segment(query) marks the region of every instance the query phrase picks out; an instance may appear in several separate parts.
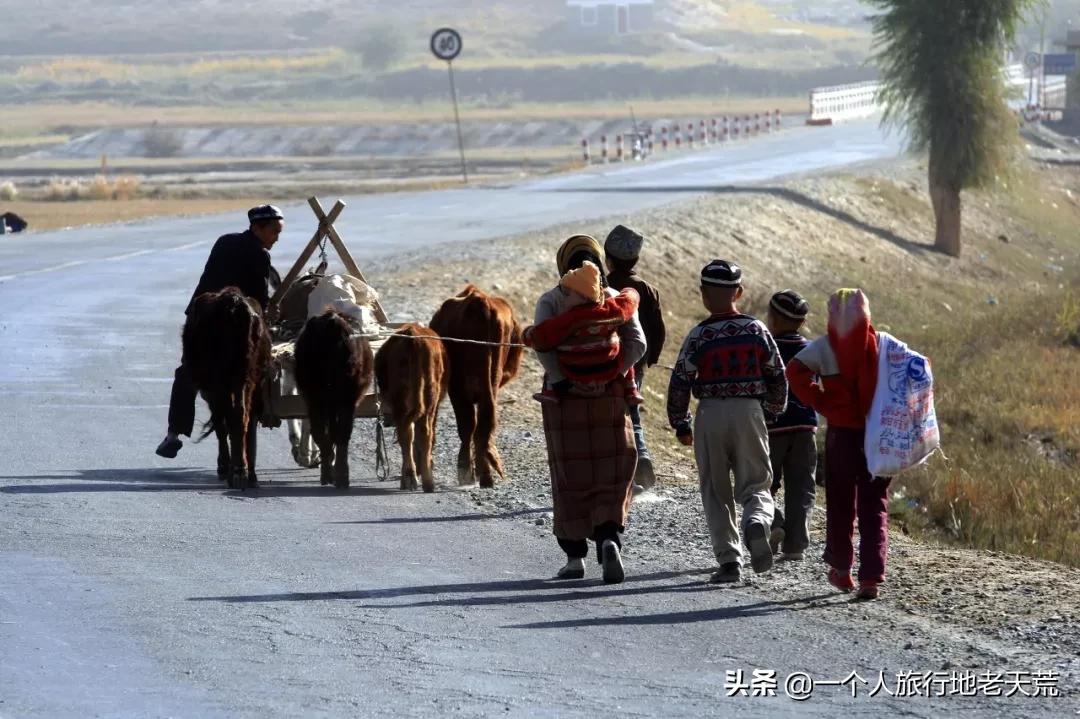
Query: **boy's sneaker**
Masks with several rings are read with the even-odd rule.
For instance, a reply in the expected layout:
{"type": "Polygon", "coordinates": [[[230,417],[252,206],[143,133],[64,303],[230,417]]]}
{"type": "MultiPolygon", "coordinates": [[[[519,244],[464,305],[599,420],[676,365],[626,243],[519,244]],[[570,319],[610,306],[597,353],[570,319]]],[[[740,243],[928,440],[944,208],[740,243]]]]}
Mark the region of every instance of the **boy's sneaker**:
{"type": "Polygon", "coordinates": [[[751,565],[755,573],[763,573],[769,571],[773,564],[773,552],[769,540],[769,531],[764,524],[754,522],[747,526],[746,533],[746,543],[751,555],[751,565]]]}
{"type": "Polygon", "coordinates": [[[560,402],[559,396],[550,388],[545,388],[540,392],[533,394],[533,398],[542,404],[558,405],[560,402]]]}
{"type": "Polygon", "coordinates": [[[828,580],[830,584],[839,590],[846,593],[852,591],[855,587],[854,582],[849,572],[843,573],[834,568],[830,568],[828,574],[828,580]]]}
{"type": "Polygon", "coordinates": [[[793,552],[783,552],[780,558],[784,561],[804,561],[804,552],[800,551],[795,551],[793,552]]]}
{"type": "Polygon", "coordinates": [[[603,541],[602,550],[602,573],[603,581],[608,584],[615,584],[624,582],[625,574],[621,559],[619,547],[613,540],[608,539],[603,541]]]}
{"type": "Polygon", "coordinates": [[[737,562],[728,562],[721,565],[719,569],[710,576],[709,583],[715,584],[738,583],[741,579],[741,565],[737,562]]]}
{"type": "Polygon", "coordinates": [[[856,594],[856,598],[862,600],[876,600],[879,596],[879,583],[865,580],[860,582],[859,590],[856,594]]]}
{"type": "Polygon", "coordinates": [[[558,570],[555,578],[564,580],[575,579],[582,579],[585,575],[585,566],[584,559],[580,558],[572,558],[568,560],[566,565],[558,570]]]}

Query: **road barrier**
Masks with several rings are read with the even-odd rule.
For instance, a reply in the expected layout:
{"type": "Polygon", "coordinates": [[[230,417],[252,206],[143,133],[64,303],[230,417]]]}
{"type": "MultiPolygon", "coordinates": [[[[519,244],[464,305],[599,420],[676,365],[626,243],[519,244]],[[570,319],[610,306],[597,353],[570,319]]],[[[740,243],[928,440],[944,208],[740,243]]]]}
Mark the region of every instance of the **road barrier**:
{"type": "MultiPolygon", "coordinates": [[[[665,152],[670,150],[693,149],[697,147],[708,147],[744,138],[748,140],[764,131],[768,134],[781,129],[782,113],[778,110],[751,114],[714,116],[690,121],[680,121],[669,124],[657,124],[658,133],[654,133],[653,126],[646,125],[643,130],[636,130],[629,136],[634,148],[632,159],[638,160],[652,155],[655,149],[665,152]],[[655,140],[659,133],[659,142],[655,140]]],[[[618,132],[614,137],[615,145],[609,155],[608,134],[599,135],[600,150],[598,158],[592,154],[590,137],[582,137],[580,144],[582,161],[587,165],[597,161],[604,164],[611,162],[623,162],[628,159],[627,136],[618,132]]]]}
{"type": "Polygon", "coordinates": [[[865,82],[847,85],[818,88],[810,91],[810,113],[807,121],[807,125],[830,125],[842,121],[869,117],[879,112],[881,108],[879,101],[880,83],[874,82],[865,82]]]}

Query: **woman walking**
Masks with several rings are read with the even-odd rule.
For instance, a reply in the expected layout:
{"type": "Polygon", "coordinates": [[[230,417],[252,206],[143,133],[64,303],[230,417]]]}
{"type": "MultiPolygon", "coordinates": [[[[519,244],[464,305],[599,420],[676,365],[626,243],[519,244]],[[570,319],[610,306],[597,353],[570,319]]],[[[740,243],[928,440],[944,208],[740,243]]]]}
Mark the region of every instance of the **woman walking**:
{"type": "MultiPolygon", "coordinates": [[[[583,579],[589,538],[596,542],[597,556],[606,583],[618,583],[624,581],[620,534],[624,531],[630,504],[637,457],[632,426],[628,414],[625,374],[644,356],[647,344],[636,312],[617,331],[617,342],[612,343],[610,355],[596,358],[595,366],[582,365],[580,357],[570,365],[560,362],[560,349],[536,352],[546,374],[545,385],[554,389],[559,401],[542,403],[543,421],[551,475],[554,515],[554,533],[568,560],[556,575],[560,579],[583,579]]],[[[601,247],[593,237],[577,234],[564,242],[556,257],[560,278],[590,263],[599,270],[599,281],[605,297],[614,297],[618,294],[607,286],[601,247]]],[[[536,306],[535,319],[536,325],[560,315],[574,303],[573,293],[561,284],[541,296],[536,306]]]]}

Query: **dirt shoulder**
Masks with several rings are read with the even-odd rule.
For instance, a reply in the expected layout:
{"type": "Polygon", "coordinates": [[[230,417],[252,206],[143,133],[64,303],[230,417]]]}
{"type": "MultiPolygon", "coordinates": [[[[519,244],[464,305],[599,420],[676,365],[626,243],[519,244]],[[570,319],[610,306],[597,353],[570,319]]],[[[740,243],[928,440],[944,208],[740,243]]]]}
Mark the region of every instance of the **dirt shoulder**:
{"type": "MultiPolygon", "coordinates": [[[[696,272],[716,255],[740,261],[748,279],[750,312],[759,310],[771,290],[796,286],[819,308],[832,288],[857,285],[869,288],[878,321],[918,346],[990,321],[1001,308],[1026,297],[1051,298],[1068,291],[1072,271],[1080,267],[1080,246],[1069,230],[1077,218],[1080,175],[1071,170],[1037,170],[1028,189],[1006,194],[974,194],[967,198],[965,258],[953,261],[930,251],[932,217],[923,187],[924,168],[912,163],[762,187],[722,188],[712,195],[618,221],[638,227],[649,236],[641,273],[662,288],[670,338],[661,363],[671,364],[682,336],[700,317],[696,272]]],[[[1012,554],[963,548],[964,534],[945,531],[923,505],[914,507],[901,481],[893,487],[889,578],[880,601],[858,604],[830,590],[819,557],[824,537],[823,489],[806,562],[780,564],[767,576],[747,578],[745,587],[770,602],[785,602],[843,626],[860,623],[941,657],[941,668],[1059,671],[1075,677],[1080,669],[1080,569],[1012,554]]],[[[526,320],[539,293],[555,284],[554,252],[563,237],[582,231],[603,237],[614,221],[594,222],[395,259],[373,268],[369,278],[382,289],[385,305],[396,318],[425,321],[440,302],[471,281],[508,298],[526,320]]],[[[691,456],[674,442],[662,415],[668,375],[655,368],[646,377],[646,427],[661,481],[658,491],[635,504],[627,537],[627,559],[631,572],[657,569],[708,570],[713,564],[691,456]]],[[[499,442],[509,475],[494,491],[455,493],[476,509],[531,525],[550,526],[548,473],[538,405],[529,397],[540,385],[539,365],[530,357],[503,396],[499,442]]],[[[443,483],[452,482],[454,437],[444,423],[438,472],[443,483]]],[[[966,428],[941,408],[947,452],[966,438],[966,428]]],[[[911,481],[943,485],[957,467],[934,467],[911,481]]],[[[820,314],[811,320],[811,334],[824,329],[820,314]]],[[[944,399],[955,405],[962,399],[946,391],[944,399]]]]}

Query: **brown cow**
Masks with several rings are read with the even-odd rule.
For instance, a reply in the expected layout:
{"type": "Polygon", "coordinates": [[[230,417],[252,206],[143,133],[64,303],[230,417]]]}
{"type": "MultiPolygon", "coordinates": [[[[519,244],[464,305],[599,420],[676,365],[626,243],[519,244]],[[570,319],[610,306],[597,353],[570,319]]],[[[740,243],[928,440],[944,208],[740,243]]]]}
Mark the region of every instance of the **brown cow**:
{"type": "Polygon", "coordinates": [[[188,369],[193,383],[209,406],[212,415],[200,440],[215,431],[219,444],[217,465],[219,478],[226,480],[229,488],[245,489],[259,485],[255,471],[256,451],[256,423],[260,413],[258,388],[270,361],[270,339],[258,304],[233,286],[217,292],[200,294],[194,302],[184,326],[182,337],[184,363],[188,369]]]}
{"type": "Polygon", "coordinates": [[[435,331],[416,324],[409,324],[402,327],[388,339],[375,356],[375,373],[383,403],[395,423],[397,437],[402,453],[401,490],[416,490],[418,472],[425,492],[434,492],[433,452],[439,405],[446,394],[449,372],[447,352],[435,331]],[[405,339],[429,336],[427,340],[405,339]]]}
{"type": "Polygon", "coordinates": [[[343,489],[349,487],[348,447],[352,432],[356,407],[373,380],[373,357],[370,344],[366,339],[352,337],[353,325],[347,316],[335,310],[328,309],[322,314],[308,319],[295,345],[296,382],[306,406],[312,434],[321,454],[321,483],[343,489]]]}
{"type": "MultiPolygon", "coordinates": [[[[482,488],[494,487],[494,472],[505,478],[502,462],[493,440],[497,424],[496,403],[499,390],[518,374],[522,357],[522,348],[481,346],[447,341],[446,346],[450,362],[449,395],[454,408],[461,445],[458,458],[458,484],[469,484],[477,480],[482,488]]],[[[430,327],[443,337],[478,340],[487,342],[520,344],[522,340],[521,326],[515,319],[510,304],[502,298],[488,295],[470,284],[459,294],[443,303],[432,319],[430,327]]]]}

